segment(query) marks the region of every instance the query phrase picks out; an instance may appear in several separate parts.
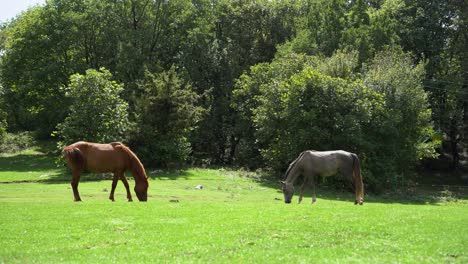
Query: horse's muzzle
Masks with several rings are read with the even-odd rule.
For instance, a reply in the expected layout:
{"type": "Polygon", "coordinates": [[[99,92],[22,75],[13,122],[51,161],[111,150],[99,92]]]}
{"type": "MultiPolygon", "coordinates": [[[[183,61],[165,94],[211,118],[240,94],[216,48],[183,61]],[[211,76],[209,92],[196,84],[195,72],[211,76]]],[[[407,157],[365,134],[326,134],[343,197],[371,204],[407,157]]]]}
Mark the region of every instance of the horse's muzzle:
{"type": "Polygon", "coordinates": [[[285,201],[286,204],[290,204],[291,203],[290,199],[289,201],[285,201]]]}
{"type": "Polygon", "coordinates": [[[147,200],[147,194],[143,194],[137,193],[137,197],[140,202],[146,202],[147,200]]]}

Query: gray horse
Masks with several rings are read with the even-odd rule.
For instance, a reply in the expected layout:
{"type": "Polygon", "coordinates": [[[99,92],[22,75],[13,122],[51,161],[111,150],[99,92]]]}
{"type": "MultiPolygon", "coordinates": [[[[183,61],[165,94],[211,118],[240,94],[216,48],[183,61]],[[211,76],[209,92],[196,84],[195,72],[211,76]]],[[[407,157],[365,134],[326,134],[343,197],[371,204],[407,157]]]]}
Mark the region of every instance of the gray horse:
{"type": "Polygon", "coordinates": [[[282,189],[286,203],[291,203],[291,200],[294,193],[294,183],[301,174],[304,176],[304,182],[301,187],[299,199],[299,203],[302,201],[304,189],[308,182],[311,186],[312,192],[312,205],[316,200],[316,196],[315,192],[314,179],[317,176],[321,176],[325,177],[333,175],[339,172],[347,179],[351,180],[355,189],[355,204],[363,205],[364,188],[360,168],[360,162],[358,156],[355,154],[341,150],[329,151],[315,151],[309,150],[301,153],[289,166],[285,174],[285,179],[282,183],[282,189]]]}

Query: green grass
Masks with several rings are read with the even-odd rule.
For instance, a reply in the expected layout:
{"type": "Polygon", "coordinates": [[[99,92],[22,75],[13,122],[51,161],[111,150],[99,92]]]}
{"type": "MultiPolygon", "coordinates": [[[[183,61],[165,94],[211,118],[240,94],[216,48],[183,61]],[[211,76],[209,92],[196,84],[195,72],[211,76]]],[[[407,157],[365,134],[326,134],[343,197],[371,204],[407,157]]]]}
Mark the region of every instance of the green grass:
{"type": "Polygon", "coordinates": [[[15,182],[0,184],[0,262],[11,263],[113,262],[128,263],[154,262],[161,263],[342,263],[468,263],[468,201],[463,198],[448,202],[437,198],[438,194],[420,196],[416,199],[404,199],[400,197],[367,195],[365,206],[354,206],[352,193],[335,192],[322,188],[318,190],[318,202],[312,206],[309,195],[302,204],[285,204],[276,184],[259,179],[253,174],[240,171],[197,169],[172,172],[151,172],[148,203],[127,203],[123,185],[119,182],[116,192],[116,202],[110,202],[108,198],[111,182],[105,177],[88,175],[79,185],[83,203],[74,203],[66,171],[55,166],[53,157],[34,152],[0,157],[0,182],[15,182]],[[199,184],[204,185],[201,191],[194,188],[199,184]]]}
{"type": "Polygon", "coordinates": [[[59,170],[55,162],[57,158],[51,155],[47,155],[43,153],[37,148],[31,148],[15,154],[0,154],[0,182],[14,182],[37,181],[47,181],[59,177],[64,177],[63,172],[59,170]]]}

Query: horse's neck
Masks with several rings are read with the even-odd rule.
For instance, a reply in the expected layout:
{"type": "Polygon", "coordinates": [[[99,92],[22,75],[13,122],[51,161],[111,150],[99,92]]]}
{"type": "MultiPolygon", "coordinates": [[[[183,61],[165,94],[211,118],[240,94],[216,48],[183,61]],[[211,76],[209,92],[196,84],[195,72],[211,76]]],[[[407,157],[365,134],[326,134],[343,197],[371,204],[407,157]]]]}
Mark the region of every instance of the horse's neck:
{"type": "Polygon", "coordinates": [[[124,146],[124,151],[126,151],[128,155],[128,163],[127,168],[131,171],[132,175],[133,176],[136,183],[145,182],[147,182],[147,178],[145,170],[143,166],[139,160],[133,152],[129,149],[125,147],[124,146]]]}
{"type": "Polygon", "coordinates": [[[139,183],[141,182],[145,182],[147,181],[147,177],[145,173],[144,172],[144,168],[140,168],[134,165],[135,166],[131,166],[131,172],[134,178],[135,182],[139,183]]]}
{"type": "Polygon", "coordinates": [[[148,181],[147,178],[144,167],[142,166],[140,162],[134,161],[136,162],[131,162],[131,164],[130,169],[136,183],[144,183],[148,181]]]}
{"type": "Polygon", "coordinates": [[[294,184],[294,183],[297,179],[300,174],[299,171],[298,165],[297,163],[293,165],[293,166],[290,170],[285,180],[287,183],[291,183],[294,184]]]}

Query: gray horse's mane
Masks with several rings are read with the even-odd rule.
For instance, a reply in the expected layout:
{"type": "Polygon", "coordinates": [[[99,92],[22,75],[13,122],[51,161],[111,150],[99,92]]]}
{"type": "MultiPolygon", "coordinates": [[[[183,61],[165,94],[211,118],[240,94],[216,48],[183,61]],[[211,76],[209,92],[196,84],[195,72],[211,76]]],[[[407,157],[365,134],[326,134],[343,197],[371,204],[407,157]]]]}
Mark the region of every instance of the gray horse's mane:
{"type": "Polygon", "coordinates": [[[297,162],[298,161],[300,160],[305,153],[307,151],[303,151],[289,166],[286,172],[284,177],[284,181],[286,180],[288,176],[290,171],[294,166],[297,162]]]}

